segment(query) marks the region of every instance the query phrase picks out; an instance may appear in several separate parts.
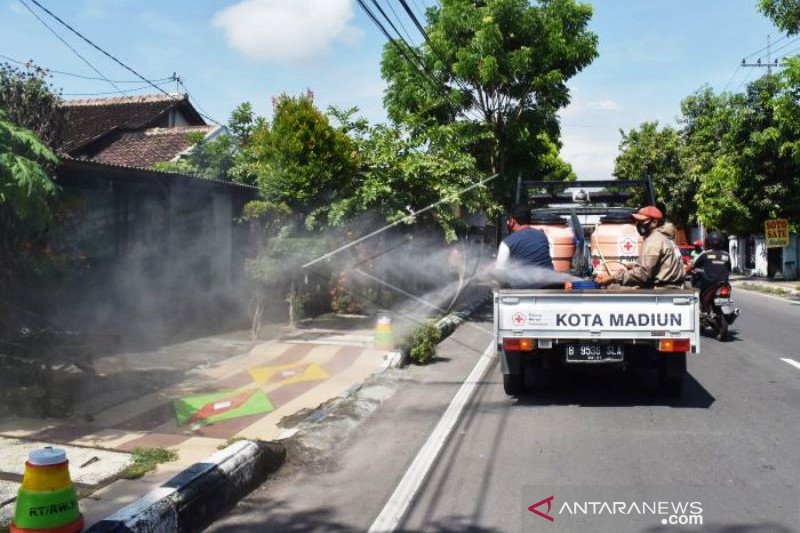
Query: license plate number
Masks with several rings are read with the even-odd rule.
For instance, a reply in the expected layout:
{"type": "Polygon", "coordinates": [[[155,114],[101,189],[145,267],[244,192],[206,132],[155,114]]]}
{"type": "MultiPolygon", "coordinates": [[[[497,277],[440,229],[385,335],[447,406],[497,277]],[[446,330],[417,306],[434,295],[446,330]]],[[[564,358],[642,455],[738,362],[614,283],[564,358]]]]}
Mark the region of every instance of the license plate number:
{"type": "Polygon", "coordinates": [[[730,305],[730,300],[726,298],[715,298],[714,303],[715,305],[720,306],[726,305],[730,305]]]}
{"type": "Polygon", "coordinates": [[[622,361],[624,358],[624,349],[622,345],[604,344],[579,344],[575,345],[568,345],[566,348],[566,358],[567,362],[582,362],[605,361],[622,361]]]}

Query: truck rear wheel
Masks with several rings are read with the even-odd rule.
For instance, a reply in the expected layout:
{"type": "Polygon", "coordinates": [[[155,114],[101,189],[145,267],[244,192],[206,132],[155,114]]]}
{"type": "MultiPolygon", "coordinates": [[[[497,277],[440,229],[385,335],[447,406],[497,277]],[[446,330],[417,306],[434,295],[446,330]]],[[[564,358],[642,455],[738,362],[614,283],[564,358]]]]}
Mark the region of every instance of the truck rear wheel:
{"type": "Polygon", "coordinates": [[[686,359],[686,354],[681,353],[679,354],[671,354],[667,356],[663,356],[658,362],[658,383],[660,392],[671,397],[681,396],[687,372],[686,359]]]}
{"type": "Polygon", "coordinates": [[[524,391],[524,375],[520,373],[521,374],[503,374],[503,387],[506,394],[510,396],[518,396],[524,391]]]}

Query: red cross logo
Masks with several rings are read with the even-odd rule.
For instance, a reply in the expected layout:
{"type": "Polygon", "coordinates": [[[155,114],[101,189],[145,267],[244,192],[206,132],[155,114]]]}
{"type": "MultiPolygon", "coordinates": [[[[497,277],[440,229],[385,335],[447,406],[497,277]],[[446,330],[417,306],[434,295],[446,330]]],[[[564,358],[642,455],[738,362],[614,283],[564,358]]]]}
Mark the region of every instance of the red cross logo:
{"type": "Polygon", "coordinates": [[[523,326],[525,323],[525,317],[524,313],[520,312],[516,312],[512,317],[512,320],[515,326],[523,326]]]}
{"type": "Polygon", "coordinates": [[[624,250],[629,254],[631,253],[634,246],[630,239],[626,239],[623,245],[624,250]]]}

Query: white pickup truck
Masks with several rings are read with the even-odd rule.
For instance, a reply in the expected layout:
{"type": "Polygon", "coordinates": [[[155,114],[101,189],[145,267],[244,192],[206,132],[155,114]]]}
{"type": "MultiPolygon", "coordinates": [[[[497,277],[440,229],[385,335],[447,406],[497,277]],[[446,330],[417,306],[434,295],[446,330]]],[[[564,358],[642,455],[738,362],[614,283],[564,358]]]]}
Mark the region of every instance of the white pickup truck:
{"type": "Polygon", "coordinates": [[[523,290],[501,289],[494,292],[494,322],[498,351],[501,357],[505,393],[519,395],[527,385],[540,380],[542,374],[554,367],[586,367],[590,365],[615,366],[623,370],[638,367],[648,367],[657,369],[659,387],[664,393],[675,396],[681,393],[686,372],[687,353],[700,353],[700,322],[699,299],[695,291],[680,289],[618,290],[607,289],[577,290],[529,289],[523,290]]]}

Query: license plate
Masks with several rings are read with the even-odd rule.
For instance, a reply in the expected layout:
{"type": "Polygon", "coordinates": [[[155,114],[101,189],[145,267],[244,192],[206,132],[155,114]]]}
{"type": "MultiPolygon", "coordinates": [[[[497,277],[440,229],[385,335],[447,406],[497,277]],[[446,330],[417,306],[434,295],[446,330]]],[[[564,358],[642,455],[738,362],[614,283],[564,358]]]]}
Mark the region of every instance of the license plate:
{"type": "Polygon", "coordinates": [[[622,345],[606,344],[577,344],[566,346],[566,362],[590,362],[605,361],[609,362],[620,361],[624,360],[624,349],[622,345]]]}
{"type": "Polygon", "coordinates": [[[726,298],[715,298],[714,303],[715,305],[720,306],[726,305],[730,305],[730,300],[726,298]]]}

